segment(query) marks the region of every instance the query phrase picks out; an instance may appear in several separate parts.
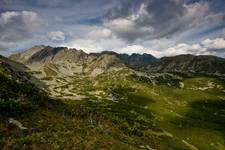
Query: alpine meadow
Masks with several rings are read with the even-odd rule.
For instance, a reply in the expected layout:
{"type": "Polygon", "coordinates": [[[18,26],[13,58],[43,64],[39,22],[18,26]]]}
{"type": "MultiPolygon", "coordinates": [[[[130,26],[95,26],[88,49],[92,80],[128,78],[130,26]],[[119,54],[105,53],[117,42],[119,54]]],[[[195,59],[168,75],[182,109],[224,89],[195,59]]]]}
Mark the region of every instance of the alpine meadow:
{"type": "Polygon", "coordinates": [[[225,150],[225,4],[224,0],[86,0],[0,0],[0,149],[5,150],[121,150],[225,150]]]}

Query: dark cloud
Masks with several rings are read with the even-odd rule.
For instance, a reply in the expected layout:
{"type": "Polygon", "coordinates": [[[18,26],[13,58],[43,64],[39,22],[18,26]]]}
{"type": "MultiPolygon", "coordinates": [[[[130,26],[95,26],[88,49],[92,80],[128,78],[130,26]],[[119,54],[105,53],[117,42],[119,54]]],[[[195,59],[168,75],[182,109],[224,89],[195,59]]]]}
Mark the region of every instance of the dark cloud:
{"type": "Polygon", "coordinates": [[[207,52],[212,55],[215,55],[216,56],[225,58],[225,48],[221,49],[208,49],[207,52]]]}
{"type": "MultiPolygon", "coordinates": [[[[215,11],[215,4],[211,1],[202,0],[196,1],[174,0],[136,0],[132,1],[128,0],[123,0],[118,6],[112,9],[107,13],[106,18],[106,22],[114,22],[122,18],[128,21],[133,24],[133,30],[126,30],[127,26],[124,26],[124,31],[123,29],[119,30],[115,28],[115,24],[110,25],[106,26],[113,30],[117,36],[122,38],[130,42],[132,42],[140,38],[145,38],[147,37],[151,39],[166,37],[170,37],[177,33],[199,26],[203,24],[204,26],[213,24],[224,23],[225,11],[215,11]],[[143,31],[137,31],[141,28],[152,28],[155,32],[148,32],[140,33],[143,31]]],[[[216,0],[217,2],[221,2],[223,0],[216,0]]]]}
{"type": "Polygon", "coordinates": [[[106,19],[114,19],[120,17],[125,17],[137,11],[142,3],[145,3],[149,1],[147,0],[131,0],[133,1],[127,0],[120,0],[122,1],[118,1],[116,7],[113,8],[109,10],[108,11],[106,14],[106,19]]]}
{"type": "Polygon", "coordinates": [[[16,11],[6,11],[8,12],[1,13],[0,20],[0,50],[5,50],[12,47],[13,46],[18,42],[19,42],[32,38],[35,34],[42,24],[42,20],[41,19],[38,15],[37,13],[30,11],[20,11],[22,12],[16,11]]]}
{"type": "Polygon", "coordinates": [[[125,52],[132,48],[132,52],[147,52],[150,48],[154,54],[159,56],[166,55],[172,55],[184,53],[189,53],[198,54],[203,53],[218,54],[225,53],[224,49],[215,50],[215,48],[204,46],[200,43],[206,39],[211,39],[208,45],[219,45],[225,42],[220,39],[225,37],[225,4],[224,0],[0,0],[0,50],[12,49],[17,46],[20,49],[31,47],[35,44],[44,44],[56,46],[62,45],[79,47],[85,50],[85,47],[93,51],[98,49],[103,50],[118,50],[122,49],[125,52]],[[218,40],[212,41],[214,39],[218,40]]]}

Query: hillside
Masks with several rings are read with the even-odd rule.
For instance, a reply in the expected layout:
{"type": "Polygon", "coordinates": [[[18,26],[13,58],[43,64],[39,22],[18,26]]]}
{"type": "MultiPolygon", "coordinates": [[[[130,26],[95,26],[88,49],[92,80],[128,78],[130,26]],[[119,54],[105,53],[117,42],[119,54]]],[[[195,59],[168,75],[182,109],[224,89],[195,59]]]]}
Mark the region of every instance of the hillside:
{"type": "Polygon", "coordinates": [[[197,56],[188,54],[186,55],[181,55],[170,57],[165,57],[158,59],[153,56],[149,54],[130,54],[132,55],[124,54],[120,54],[113,52],[109,52],[107,51],[99,53],[92,53],[88,54],[80,50],[73,49],[69,49],[65,47],[56,47],[56,48],[48,46],[38,45],[20,53],[10,56],[10,59],[14,60],[21,63],[28,65],[32,70],[43,70],[43,68],[48,68],[54,66],[53,68],[54,72],[62,73],[62,72],[68,75],[77,74],[75,73],[83,74],[81,73],[91,74],[95,76],[108,71],[112,70],[116,70],[122,68],[129,68],[137,71],[148,72],[187,72],[196,73],[211,74],[218,75],[225,74],[225,67],[223,67],[225,63],[225,59],[220,57],[205,55],[201,55],[197,56]]]}
{"type": "MultiPolygon", "coordinates": [[[[187,70],[179,71],[172,67],[179,68],[192,60],[198,61],[200,60],[208,62],[209,56],[199,57],[190,55],[184,56],[176,56],[180,59],[167,61],[163,66],[167,67],[167,64],[173,64],[170,70],[155,70],[158,72],[138,72],[129,67],[113,52],[109,52],[86,54],[82,51],[63,49],[59,50],[52,48],[46,50],[34,50],[38,53],[32,53],[32,56],[27,56],[25,61],[20,60],[22,54],[12,56],[11,58],[19,60],[28,66],[27,72],[45,84],[44,88],[41,84],[37,85],[42,88],[55,100],[47,102],[50,107],[40,107],[38,111],[30,118],[25,117],[23,121],[26,127],[35,126],[36,130],[22,139],[17,138],[17,143],[22,144],[24,139],[27,147],[40,145],[43,149],[47,145],[52,149],[58,147],[63,149],[76,146],[82,149],[160,149],[203,149],[207,150],[216,149],[225,149],[225,143],[224,112],[225,106],[224,102],[225,96],[225,81],[224,76],[204,74],[195,73],[187,70]],[[35,119],[39,120],[41,123],[30,122],[35,119]],[[74,55],[66,55],[72,52],[74,55]],[[49,124],[46,130],[46,124],[49,124]]],[[[156,64],[168,58],[163,58],[152,63],[156,64]]],[[[215,59],[224,60],[213,56],[211,62],[215,59]]]]}
{"type": "Polygon", "coordinates": [[[107,51],[100,53],[92,53],[88,54],[80,50],[73,49],[69,49],[65,47],[56,47],[56,48],[48,46],[39,45],[31,48],[23,52],[10,56],[10,59],[26,64],[30,66],[34,66],[36,64],[48,65],[49,64],[63,64],[59,62],[63,62],[66,63],[68,62],[73,65],[74,68],[79,68],[81,70],[77,72],[84,73],[90,72],[97,68],[98,69],[103,69],[100,71],[104,72],[109,69],[114,68],[127,67],[135,69],[145,66],[151,62],[156,60],[157,59],[153,56],[149,54],[142,54],[144,55],[136,54],[129,55],[125,54],[118,54],[114,52],[107,52],[107,51]]]}
{"type": "Polygon", "coordinates": [[[147,54],[143,53],[145,54],[140,55],[142,54],[130,54],[132,55],[124,54],[120,54],[119,56],[127,66],[133,69],[138,70],[142,67],[144,67],[151,63],[152,62],[156,61],[158,59],[153,56],[149,54],[147,54]]]}
{"type": "Polygon", "coordinates": [[[149,64],[144,70],[146,70],[150,72],[190,72],[194,73],[213,74],[217,74],[222,75],[220,74],[225,74],[225,59],[214,56],[200,55],[201,56],[187,55],[177,55],[179,56],[169,57],[164,57],[160,59],[149,64]]]}
{"type": "MultiPolygon", "coordinates": [[[[29,72],[34,76],[42,80],[47,86],[50,93],[52,97],[63,96],[56,89],[68,82],[70,83],[73,79],[73,76],[77,76],[80,77],[80,75],[88,77],[95,77],[99,75],[104,73],[117,71],[124,70],[130,70],[134,68],[138,69],[142,66],[145,66],[152,61],[157,59],[152,56],[147,54],[140,55],[138,54],[129,55],[123,54],[118,54],[114,52],[107,52],[107,51],[100,53],[92,53],[88,54],[82,51],[83,50],[70,49],[63,47],[56,47],[56,48],[48,46],[38,45],[40,46],[35,46],[27,50],[17,54],[10,56],[10,60],[11,59],[24,64],[29,68],[29,72]]],[[[82,98],[86,96],[76,94],[72,94],[69,90],[63,91],[68,95],[67,98],[82,98]]]]}
{"type": "Polygon", "coordinates": [[[19,115],[16,113],[25,113],[31,109],[35,108],[38,104],[44,101],[45,93],[34,86],[30,81],[40,81],[27,73],[26,72],[27,68],[23,65],[12,61],[8,59],[1,56],[0,57],[0,105],[0,109],[2,116],[3,114],[5,115],[0,117],[5,117],[9,115],[19,115]]]}
{"type": "Polygon", "coordinates": [[[225,0],[0,0],[0,150],[225,150],[225,0]]]}

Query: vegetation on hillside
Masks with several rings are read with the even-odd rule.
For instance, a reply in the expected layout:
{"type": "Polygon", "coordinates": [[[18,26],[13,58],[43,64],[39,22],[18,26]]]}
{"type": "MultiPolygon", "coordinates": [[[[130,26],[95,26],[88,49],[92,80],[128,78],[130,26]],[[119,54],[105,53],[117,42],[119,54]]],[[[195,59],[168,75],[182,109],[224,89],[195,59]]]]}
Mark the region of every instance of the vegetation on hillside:
{"type": "Polygon", "coordinates": [[[225,130],[224,126],[225,114],[225,88],[224,79],[218,77],[198,75],[191,74],[187,75],[179,74],[161,74],[139,75],[132,73],[128,70],[124,70],[101,74],[95,77],[85,76],[70,76],[69,80],[61,77],[53,77],[64,84],[53,88],[61,92],[61,95],[53,99],[48,97],[46,93],[37,88],[35,85],[23,80],[16,76],[5,67],[0,67],[0,145],[1,149],[150,149],[203,149],[207,150],[216,149],[220,150],[225,148],[225,130]],[[68,94],[73,95],[74,93],[86,96],[81,100],[71,99],[67,98],[68,94]],[[8,120],[12,118],[20,122],[26,129],[22,130],[8,120]]]}

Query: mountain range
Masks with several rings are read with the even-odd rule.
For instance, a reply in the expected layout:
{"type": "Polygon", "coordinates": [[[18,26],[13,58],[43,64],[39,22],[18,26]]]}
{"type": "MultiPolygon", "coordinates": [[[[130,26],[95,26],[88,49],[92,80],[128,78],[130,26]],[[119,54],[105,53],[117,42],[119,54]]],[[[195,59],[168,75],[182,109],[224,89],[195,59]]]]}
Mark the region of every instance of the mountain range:
{"type": "Polygon", "coordinates": [[[88,54],[81,50],[73,49],[69,49],[65,47],[58,47],[54,48],[49,46],[39,45],[40,46],[35,46],[23,52],[13,55],[8,58],[30,66],[35,66],[35,64],[39,64],[42,66],[47,66],[51,64],[54,64],[59,67],[60,65],[64,64],[64,67],[73,72],[81,73],[92,72],[93,74],[97,73],[98,74],[110,69],[116,69],[125,67],[130,68],[134,70],[146,72],[189,72],[211,74],[218,74],[220,75],[225,73],[225,69],[224,65],[225,63],[225,59],[220,57],[205,55],[201,55],[197,56],[188,54],[184,55],[180,55],[171,57],[164,57],[159,59],[149,54],[130,54],[132,55],[124,54],[120,54],[113,52],[106,51],[99,53],[92,53],[88,54]]]}
{"type": "Polygon", "coordinates": [[[225,126],[225,59],[213,56],[180,55],[171,57],[156,58],[149,54],[122,54],[106,51],[99,53],[86,53],[80,50],[63,47],[54,47],[39,45],[6,58],[0,55],[0,149],[104,149],[153,150],[178,149],[193,150],[202,149],[206,150],[217,149],[225,149],[225,126]]]}
{"type": "Polygon", "coordinates": [[[190,72],[194,73],[213,74],[217,74],[222,75],[220,74],[225,74],[225,69],[224,65],[225,63],[225,59],[219,57],[207,55],[201,55],[197,56],[188,54],[186,55],[181,55],[170,57],[164,57],[158,60],[148,64],[146,68],[145,69],[151,72],[190,72]]]}

